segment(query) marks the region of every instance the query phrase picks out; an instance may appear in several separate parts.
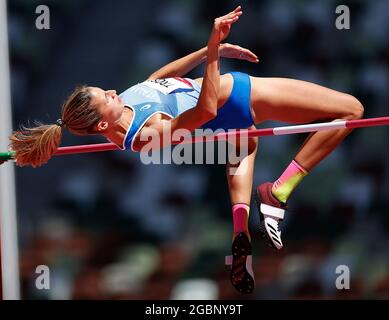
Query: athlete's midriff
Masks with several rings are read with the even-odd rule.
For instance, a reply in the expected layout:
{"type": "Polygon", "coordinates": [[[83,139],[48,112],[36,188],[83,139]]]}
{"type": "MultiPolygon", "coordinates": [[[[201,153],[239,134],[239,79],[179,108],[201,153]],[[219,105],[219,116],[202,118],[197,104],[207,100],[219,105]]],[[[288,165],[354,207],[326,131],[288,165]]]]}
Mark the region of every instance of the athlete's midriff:
{"type": "MultiPolygon", "coordinates": [[[[225,104],[225,103],[228,99],[231,93],[233,85],[233,79],[231,74],[225,74],[220,76],[220,86],[218,102],[218,108],[219,108],[225,104]]],[[[201,86],[202,84],[203,78],[197,78],[193,79],[201,86]]]]}

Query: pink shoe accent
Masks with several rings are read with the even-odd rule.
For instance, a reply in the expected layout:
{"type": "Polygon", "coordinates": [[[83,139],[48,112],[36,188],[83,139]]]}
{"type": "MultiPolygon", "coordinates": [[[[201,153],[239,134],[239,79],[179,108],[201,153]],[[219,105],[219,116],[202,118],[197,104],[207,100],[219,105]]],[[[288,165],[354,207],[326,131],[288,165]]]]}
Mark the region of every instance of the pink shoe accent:
{"type": "Polygon", "coordinates": [[[258,209],[260,211],[259,207],[261,203],[278,208],[285,209],[286,209],[286,204],[283,203],[278,200],[272,193],[272,189],[273,183],[271,182],[267,182],[258,186],[256,192],[256,197],[258,209]]]}

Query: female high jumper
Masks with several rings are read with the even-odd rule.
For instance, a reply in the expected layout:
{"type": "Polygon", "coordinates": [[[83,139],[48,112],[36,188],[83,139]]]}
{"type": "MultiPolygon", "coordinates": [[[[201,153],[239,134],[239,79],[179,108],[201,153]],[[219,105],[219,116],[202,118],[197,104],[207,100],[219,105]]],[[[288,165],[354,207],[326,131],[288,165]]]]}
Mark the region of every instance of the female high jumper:
{"type": "MultiPolygon", "coordinates": [[[[118,96],[115,90],[104,90],[100,88],[83,86],[76,89],[63,104],[60,119],[53,125],[41,125],[30,128],[24,127],[11,135],[10,149],[14,151],[17,165],[37,167],[47,162],[60,145],[62,131],[65,127],[72,133],[78,135],[100,134],[123,149],[130,149],[139,153],[147,142],[140,139],[140,135],[152,135],[157,131],[162,138],[168,126],[172,132],[179,129],[186,129],[192,132],[197,128],[228,129],[254,129],[256,125],[268,120],[280,121],[293,124],[311,123],[319,120],[360,119],[363,115],[363,106],[355,97],[307,82],[291,79],[254,77],[243,73],[233,72],[220,75],[220,56],[258,62],[258,57],[249,50],[233,45],[220,43],[229,35],[231,27],[243,13],[240,6],[233,11],[214,20],[213,28],[206,47],[168,64],[152,74],[147,80],[128,89],[118,96]],[[181,78],[202,62],[206,63],[204,77],[196,79],[181,78]]],[[[270,245],[279,251],[283,246],[279,224],[284,218],[287,201],[294,189],[312,169],[334,150],[351,131],[351,128],[337,130],[314,132],[309,135],[291,162],[277,180],[260,184],[254,192],[261,221],[259,229],[270,245]]],[[[233,286],[242,293],[251,293],[254,289],[254,277],[251,264],[251,241],[248,225],[250,203],[252,192],[254,162],[258,147],[258,138],[248,138],[248,154],[237,164],[227,163],[227,178],[232,209],[234,236],[232,247],[232,264],[230,278],[233,286]],[[233,166],[238,169],[243,163],[247,166],[244,174],[234,175],[229,169],[233,166]]]]}

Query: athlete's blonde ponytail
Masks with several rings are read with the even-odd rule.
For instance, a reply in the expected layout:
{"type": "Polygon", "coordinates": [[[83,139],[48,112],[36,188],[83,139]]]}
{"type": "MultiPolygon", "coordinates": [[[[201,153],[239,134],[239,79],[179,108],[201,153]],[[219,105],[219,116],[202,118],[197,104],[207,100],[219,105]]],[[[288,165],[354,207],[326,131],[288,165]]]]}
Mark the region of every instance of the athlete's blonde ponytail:
{"type": "Polygon", "coordinates": [[[23,126],[20,130],[13,133],[10,138],[10,150],[15,152],[15,158],[17,165],[22,166],[30,165],[35,168],[44,164],[49,160],[59,147],[61,140],[63,128],[66,128],[74,134],[81,135],[96,134],[95,127],[100,120],[100,115],[98,111],[91,103],[91,96],[88,87],[82,86],[75,89],[62,106],[61,117],[56,124],[48,125],[39,123],[34,127],[27,127],[23,126]]]}
{"type": "Polygon", "coordinates": [[[50,159],[53,154],[59,147],[62,135],[62,129],[58,124],[50,125],[39,124],[37,126],[29,128],[24,126],[18,131],[13,133],[13,134],[10,138],[11,141],[10,146],[11,150],[15,152],[15,157],[17,165],[22,166],[30,165],[34,168],[46,163],[50,159]]]}

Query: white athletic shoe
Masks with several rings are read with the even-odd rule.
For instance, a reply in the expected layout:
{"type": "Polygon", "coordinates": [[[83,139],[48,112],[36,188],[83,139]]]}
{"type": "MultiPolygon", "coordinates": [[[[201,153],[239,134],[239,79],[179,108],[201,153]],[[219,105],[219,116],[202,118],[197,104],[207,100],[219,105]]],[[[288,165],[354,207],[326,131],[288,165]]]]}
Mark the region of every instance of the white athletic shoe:
{"type": "Polygon", "coordinates": [[[287,208],[286,204],[279,201],[274,196],[271,192],[273,183],[267,182],[257,187],[255,194],[255,198],[260,216],[261,221],[259,228],[263,238],[265,238],[268,244],[273,248],[277,250],[281,250],[283,248],[283,244],[281,238],[281,232],[279,228],[279,223],[283,220],[285,212],[287,208]]]}
{"type": "Polygon", "coordinates": [[[283,244],[281,238],[281,232],[279,229],[279,222],[278,220],[268,216],[263,219],[265,220],[261,222],[260,226],[260,230],[263,236],[265,236],[270,243],[272,247],[278,250],[280,250],[283,248],[283,244]]]}

